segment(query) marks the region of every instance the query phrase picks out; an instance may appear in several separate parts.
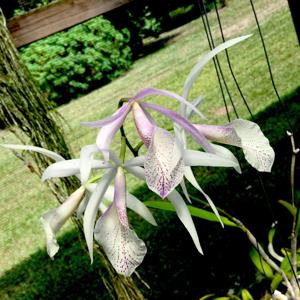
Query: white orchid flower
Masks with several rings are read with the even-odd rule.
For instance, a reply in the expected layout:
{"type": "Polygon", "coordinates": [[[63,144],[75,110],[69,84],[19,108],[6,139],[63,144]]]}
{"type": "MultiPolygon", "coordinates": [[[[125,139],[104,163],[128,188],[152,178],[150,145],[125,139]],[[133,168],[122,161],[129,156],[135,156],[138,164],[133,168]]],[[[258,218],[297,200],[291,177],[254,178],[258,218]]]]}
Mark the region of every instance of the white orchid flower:
{"type": "MultiPolygon", "coordinates": [[[[93,122],[85,122],[84,125],[95,127],[102,127],[98,135],[96,143],[99,149],[108,149],[111,142],[115,134],[124,122],[128,113],[132,110],[135,123],[138,132],[145,145],[148,149],[144,164],[146,180],[148,187],[163,198],[173,191],[178,184],[182,182],[185,165],[191,161],[185,163],[183,158],[188,156],[184,155],[177,142],[174,135],[163,129],[156,126],[147,109],[152,109],[164,115],[172,120],[193,137],[201,146],[207,152],[201,152],[198,156],[204,166],[215,165],[239,168],[238,163],[232,154],[228,155],[226,151],[220,151],[209,142],[188,120],[177,113],[164,107],[158,105],[142,102],[141,99],[153,95],[165,96],[176,100],[182,103],[201,116],[203,115],[191,104],[182,97],[169,91],[151,88],[142,90],[119,109],[109,118],[93,122]]],[[[192,152],[191,155],[196,156],[192,152]]]]}
{"type": "MultiPolygon", "coordinates": [[[[245,154],[245,157],[249,163],[259,171],[270,171],[273,164],[275,155],[273,150],[270,146],[268,141],[261,131],[258,125],[249,121],[238,119],[224,126],[204,125],[192,124],[204,137],[211,141],[237,146],[242,148],[245,154]]],[[[183,91],[183,97],[188,100],[191,88],[205,66],[210,60],[223,50],[236,44],[251,36],[247,35],[230,40],[221,44],[209,52],[200,59],[192,69],[187,78],[184,84],[183,91]]],[[[202,151],[197,151],[187,150],[187,143],[185,133],[179,125],[175,124],[174,129],[176,138],[181,146],[184,150],[187,162],[194,162],[194,166],[201,165],[201,159],[202,151]]],[[[196,179],[191,168],[187,163],[184,175],[189,182],[205,196],[212,209],[223,225],[213,201],[209,197],[201,188],[196,179]]],[[[217,145],[211,145],[218,155],[227,157],[233,161],[237,161],[233,154],[225,148],[217,145]]],[[[181,103],[180,110],[180,115],[187,119],[191,118],[193,111],[185,103],[181,103]]],[[[191,103],[196,107],[202,102],[202,98],[199,97],[191,103]]],[[[184,182],[182,181],[182,187],[187,199],[188,197],[184,182]]],[[[241,172],[239,165],[235,169],[239,172],[241,172]]]]}
{"type": "Polygon", "coordinates": [[[39,147],[19,145],[2,145],[7,148],[34,151],[45,155],[57,161],[46,168],[42,176],[43,180],[55,177],[64,177],[72,175],[76,175],[81,181],[82,185],[73,193],[58,207],[44,214],[41,218],[46,236],[47,244],[47,252],[52,259],[59,249],[55,236],[58,231],[71,216],[78,210],[84,211],[83,222],[83,226],[85,237],[91,260],[93,263],[93,246],[94,234],[96,239],[101,245],[116,271],[125,276],[130,276],[135,269],[142,261],[146,253],[146,248],[144,242],[137,237],[134,231],[130,229],[127,216],[126,207],[127,206],[139,214],[152,224],[156,225],[154,218],[148,208],[132,195],[126,192],[125,178],[123,168],[139,166],[144,163],[144,157],[138,157],[123,164],[113,152],[109,151],[109,161],[98,160],[94,159],[95,153],[100,152],[95,145],[87,145],[81,149],[80,159],[64,160],[64,158],[54,152],[39,147]],[[115,177],[115,184],[113,200],[110,206],[99,219],[95,229],[95,224],[98,210],[104,197],[111,199],[112,195],[112,191],[110,184],[115,177]],[[88,182],[92,169],[106,169],[105,173],[97,184],[88,182]],[[87,190],[91,192],[88,198],[84,198],[84,195],[87,190]]]}

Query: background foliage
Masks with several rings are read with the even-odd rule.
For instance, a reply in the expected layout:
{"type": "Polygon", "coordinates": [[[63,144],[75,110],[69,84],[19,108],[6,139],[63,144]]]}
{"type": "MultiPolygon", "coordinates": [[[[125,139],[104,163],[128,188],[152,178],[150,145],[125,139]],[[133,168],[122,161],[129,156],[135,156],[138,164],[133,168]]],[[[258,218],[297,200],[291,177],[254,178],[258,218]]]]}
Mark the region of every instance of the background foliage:
{"type": "Polygon", "coordinates": [[[131,63],[131,51],[128,45],[129,39],[129,32],[125,30],[120,31],[116,30],[110,22],[102,17],[98,17],[63,32],[58,33],[22,48],[21,53],[22,58],[26,64],[37,83],[50,99],[60,104],[84,94],[117,77],[130,67],[131,63]]]}

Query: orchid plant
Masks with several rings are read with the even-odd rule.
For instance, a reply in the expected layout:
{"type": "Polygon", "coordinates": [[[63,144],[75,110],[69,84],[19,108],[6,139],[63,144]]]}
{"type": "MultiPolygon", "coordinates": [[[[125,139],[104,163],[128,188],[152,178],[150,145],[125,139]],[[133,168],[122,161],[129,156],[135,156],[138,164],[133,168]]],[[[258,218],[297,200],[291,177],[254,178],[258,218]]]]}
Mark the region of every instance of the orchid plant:
{"type": "Polygon", "coordinates": [[[226,125],[205,125],[200,120],[198,124],[190,123],[189,118],[194,112],[201,120],[205,117],[197,108],[202,99],[193,101],[189,98],[191,87],[207,62],[220,52],[250,37],[244,36],[223,43],[204,56],[192,69],[184,85],[182,96],[170,91],[152,88],[143,89],[134,96],[121,101],[119,107],[113,115],[101,120],[82,123],[86,126],[100,129],[94,144],[83,146],[79,158],[68,160],[53,152],[39,147],[22,145],[2,145],[7,148],[34,151],[49,157],[55,161],[43,173],[42,180],[49,180],[55,177],[77,176],[82,185],[75,191],[58,207],[45,213],[41,218],[46,236],[48,254],[53,259],[59,248],[55,235],[68,219],[75,214],[82,219],[85,238],[90,257],[93,263],[93,248],[94,240],[102,246],[108,258],[117,272],[129,277],[141,263],[147,251],[145,244],[130,227],[127,212],[128,207],[153,225],[157,225],[155,220],[149,209],[126,189],[126,174],[130,173],[147,184],[148,188],[163,199],[168,199],[174,207],[179,218],[188,231],[198,251],[203,253],[193,221],[185,200],[190,201],[184,177],[203,194],[222,225],[222,220],[213,202],[201,188],[194,175],[191,166],[230,167],[241,173],[238,160],[230,150],[213,142],[236,146],[243,149],[246,160],[259,171],[270,172],[275,154],[268,141],[257,124],[246,120],[238,119],[226,125]],[[123,125],[131,111],[137,132],[146,150],[145,155],[138,155],[138,149],[131,146],[124,134],[123,125]],[[180,107],[178,112],[148,101],[155,96],[161,96],[179,102],[180,107]],[[174,123],[172,130],[159,127],[150,112],[155,111],[168,118],[174,123]],[[110,149],[112,141],[119,130],[121,130],[121,144],[119,156],[110,149]],[[190,149],[185,135],[190,134],[200,147],[200,150],[190,149]],[[126,151],[128,147],[135,157],[126,161],[126,151]],[[182,189],[183,195],[176,190],[179,185],[182,189]]]}

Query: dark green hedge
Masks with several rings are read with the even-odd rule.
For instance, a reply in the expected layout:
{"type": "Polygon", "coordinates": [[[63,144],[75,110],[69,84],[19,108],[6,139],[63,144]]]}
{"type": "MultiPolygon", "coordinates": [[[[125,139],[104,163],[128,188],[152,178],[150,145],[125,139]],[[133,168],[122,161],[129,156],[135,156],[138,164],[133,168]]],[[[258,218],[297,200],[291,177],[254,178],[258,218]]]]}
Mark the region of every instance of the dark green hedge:
{"type": "Polygon", "coordinates": [[[63,32],[58,33],[22,48],[20,52],[23,59],[37,83],[50,99],[60,104],[82,95],[119,76],[130,67],[132,62],[131,57],[131,50],[128,44],[130,35],[127,29],[120,31],[116,30],[110,22],[102,17],[97,17],[63,32]]]}

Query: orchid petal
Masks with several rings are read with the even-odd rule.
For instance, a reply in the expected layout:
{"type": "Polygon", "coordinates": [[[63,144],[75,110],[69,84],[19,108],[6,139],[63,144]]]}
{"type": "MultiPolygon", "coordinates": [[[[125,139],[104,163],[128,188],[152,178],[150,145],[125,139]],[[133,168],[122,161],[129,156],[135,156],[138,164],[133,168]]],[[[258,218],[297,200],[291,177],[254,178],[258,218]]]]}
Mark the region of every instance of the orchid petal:
{"type": "Polygon", "coordinates": [[[125,176],[122,168],[119,166],[115,180],[115,187],[114,200],[112,204],[100,218],[97,222],[94,233],[97,241],[103,248],[108,258],[117,272],[125,276],[130,276],[142,261],[147,251],[146,247],[143,241],[137,237],[136,233],[129,228],[128,220],[126,210],[126,189],[125,176]]]}
{"type": "Polygon", "coordinates": [[[141,201],[133,195],[128,193],[127,196],[127,207],[139,215],[144,219],[151,224],[155,226],[157,226],[157,224],[151,212],[147,206],[141,201]]]}
{"type": "Polygon", "coordinates": [[[139,157],[135,157],[125,162],[124,166],[126,167],[135,166],[143,166],[146,158],[144,157],[146,156],[137,156],[139,157]]]}
{"type": "Polygon", "coordinates": [[[136,233],[128,227],[125,226],[120,222],[115,203],[113,203],[100,218],[97,222],[95,228],[95,239],[103,248],[108,258],[117,272],[125,276],[130,276],[142,261],[146,253],[146,247],[143,241],[137,237],[136,233]]]}
{"type": "Polygon", "coordinates": [[[200,59],[197,64],[193,67],[186,80],[184,84],[183,93],[183,97],[187,99],[191,88],[195,80],[204,67],[212,58],[225,49],[230,47],[250,37],[252,35],[247,35],[232,39],[221,44],[209,52],[200,59]]]}
{"type": "Polygon", "coordinates": [[[125,169],[130,173],[139,179],[144,180],[142,181],[146,181],[145,174],[145,169],[141,167],[135,166],[125,166],[125,169]]]}
{"type": "MultiPolygon", "coordinates": [[[[78,159],[70,159],[72,160],[67,160],[61,161],[54,163],[47,167],[43,173],[42,177],[42,181],[55,177],[65,177],[79,174],[80,172],[80,160],[78,159]]],[[[108,168],[112,167],[112,165],[101,160],[92,160],[91,163],[91,168],[99,169],[108,168]]]]}
{"type": "Polygon", "coordinates": [[[44,171],[41,180],[44,181],[51,178],[56,177],[66,177],[78,174],[80,171],[79,167],[80,161],[79,159],[72,159],[70,160],[65,160],[54,163],[47,167],[44,171]]]}
{"type": "MultiPolygon", "coordinates": [[[[179,113],[184,116],[189,120],[192,116],[194,112],[190,107],[187,107],[186,109],[185,116],[183,113],[179,113]]],[[[198,108],[198,106],[202,103],[203,99],[203,98],[199,96],[199,97],[196,98],[192,103],[193,106],[197,108],[198,108]]],[[[203,119],[206,119],[206,117],[201,113],[203,119]]]]}
{"type": "Polygon", "coordinates": [[[189,150],[185,150],[183,158],[184,158],[184,164],[187,166],[199,166],[220,167],[229,167],[238,168],[238,164],[236,161],[226,157],[221,156],[218,154],[208,153],[201,151],[189,150]]]}
{"type": "Polygon", "coordinates": [[[147,153],[144,165],[145,171],[146,182],[150,190],[152,190],[163,198],[164,198],[183,180],[184,167],[182,155],[173,135],[162,128],[156,127],[152,139],[150,146],[147,153]]]}
{"type": "Polygon", "coordinates": [[[166,90],[151,88],[146,88],[135,95],[134,100],[140,100],[148,96],[154,95],[163,96],[164,96],[175,99],[176,100],[180,103],[188,107],[192,110],[202,118],[203,116],[201,112],[200,113],[196,107],[195,107],[183,97],[177,94],[170,91],[166,90]]]}
{"type": "Polygon", "coordinates": [[[188,231],[198,251],[202,254],[203,254],[202,248],[201,248],[198,236],[191,216],[187,206],[179,193],[175,190],[173,190],[167,197],[171,202],[175,208],[178,216],[181,221],[188,231]]]}
{"type": "Polygon", "coordinates": [[[186,131],[188,131],[201,146],[208,152],[214,152],[213,149],[204,135],[199,132],[191,123],[183,117],[177,113],[164,107],[153,104],[147,103],[143,103],[142,106],[148,108],[150,108],[161,113],[170,118],[179,125],[186,131]]]}
{"type": "MultiPolygon", "coordinates": [[[[90,195],[88,194],[89,195],[85,195],[83,199],[80,203],[76,211],[76,217],[77,219],[81,219],[83,215],[89,201],[89,199],[90,195]]],[[[90,192],[88,189],[87,190],[90,192]]]]}
{"type": "Polygon", "coordinates": [[[95,221],[99,205],[111,181],[116,173],[116,169],[114,168],[107,171],[97,185],[89,200],[88,204],[86,208],[83,220],[83,225],[84,233],[91,260],[93,263],[93,234],[95,221]]]}
{"type": "Polygon", "coordinates": [[[253,167],[259,171],[264,172],[270,172],[275,158],[275,153],[273,149],[270,145],[269,140],[265,137],[260,128],[256,123],[247,120],[237,119],[227,125],[235,129],[237,134],[241,140],[241,146],[244,153],[246,159],[253,167]]]}
{"type": "Polygon", "coordinates": [[[184,175],[187,180],[199,191],[203,194],[210,206],[212,210],[217,217],[223,228],[224,226],[224,225],[217,209],[213,202],[210,198],[202,189],[198,183],[192,171],[191,167],[187,167],[186,166],[184,175]]]}
{"type": "Polygon", "coordinates": [[[109,160],[109,153],[106,151],[110,149],[109,148],[112,140],[117,131],[119,130],[123,123],[127,115],[131,108],[131,104],[130,106],[128,106],[126,110],[124,110],[122,114],[112,122],[102,127],[99,132],[97,136],[96,141],[97,147],[102,151],[105,161],[109,160]]]}
{"type": "MultiPolygon", "coordinates": [[[[137,198],[133,195],[129,193],[127,193],[127,207],[139,215],[152,225],[157,226],[157,224],[151,212],[147,206],[137,198]]],[[[109,186],[104,196],[104,198],[108,200],[110,202],[112,202],[114,197],[114,188],[113,186],[109,186]]],[[[102,205],[104,201],[102,201],[100,205],[102,205]]]]}
{"type": "Polygon", "coordinates": [[[148,148],[151,142],[152,137],[154,129],[155,129],[155,123],[150,116],[148,112],[141,107],[138,103],[134,103],[133,106],[132,110],[136,127],[140,137],[144,143],[147,148],[148,148]]]}
{"type": "Polygon", "coordinates": [[[191,202],[191,198],[190,200],[189,194],[184,180],[184,178],[180,184],[181,187],[184,195],[188,201],[190,204],[191,202]]]}
{"type": "Polygon", "coordinates": [[[65,159],[60,155],[54,152],[40,147],[24,145],[10,144],[1,144],[2,147],[14,150],[26,150],[36,152],[44,155],[56,161],[61,161],[65,159]]]}
{"type": "Polygon", "coordinates": [[[87,145],[83,147],[82,148],[80,154],[80,169],[81,183],[84,184],[88,180],[92,167],[92,162],[94,155],[94,153],[98,151],[97,146],[95,145],[87,145]]]}
{"type": "Polygon", "coordinates": [[[133,101],[131,101],[125,104],[115,112],[112,116],[105,118],[104,119],[90,122],[81,122],[81,125],[98,128],[105,126],[112,123],[113,122],[121,117],[125,114],[127,114],[131,107],[131,102],[133,101]]]}
{"type": "Polygon", "coordinates": [[[44,214],[40,219],[43,225],[46,236],[47,244],[47,250],[48,254],[52,259],[58,251],[59,247],[56,240],[55,235],[58,231],[64,224],[67,220],[67,219],[71,217],[74,212],[82,199],[85,189],[81,187],[78,189],[69,196],[67,200],[58,207],[44,214]]]}
{"type": "Polygon", "coordinates": [[[232,122],[227,124],[223,126],[201,125],[195,125],[196,128],[210,140],[243,148],[246,160],[255,168],[259,171],[264,171],[268,172],[270,171],[274,161],[275,155],[274,151],[270,145],[268,140],[263,134],[260,128],[256,123],[249,121],[241,119],[237,119],[232,122]]]}
{"type": "Polygon", "coordinates": [[[232,167],[240,174],[242,173],[241,170],[239,163],[237,159],[231,151],[224,147],[219,145],[212,144],[213,149],[215,150],[215,154],[228,160],[232,162],[232,167]]]}

